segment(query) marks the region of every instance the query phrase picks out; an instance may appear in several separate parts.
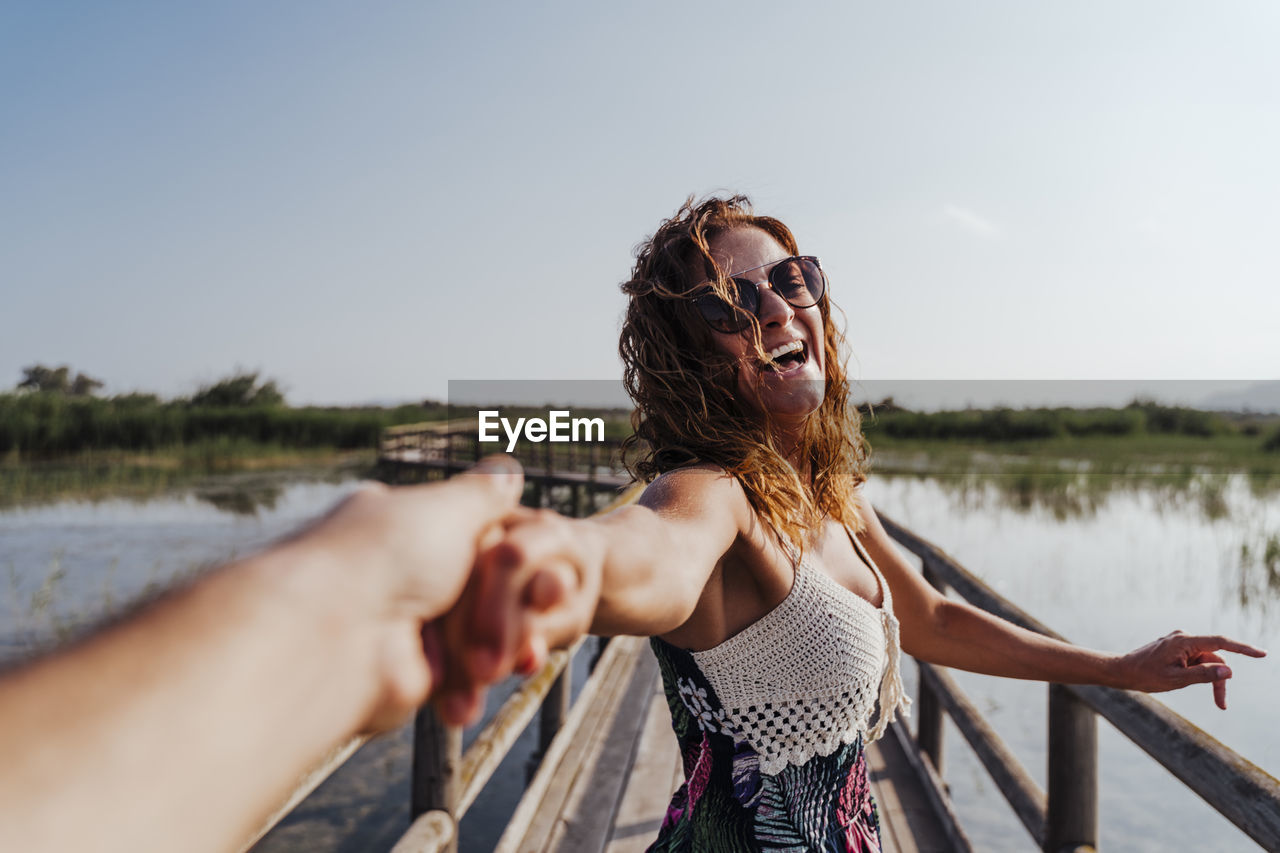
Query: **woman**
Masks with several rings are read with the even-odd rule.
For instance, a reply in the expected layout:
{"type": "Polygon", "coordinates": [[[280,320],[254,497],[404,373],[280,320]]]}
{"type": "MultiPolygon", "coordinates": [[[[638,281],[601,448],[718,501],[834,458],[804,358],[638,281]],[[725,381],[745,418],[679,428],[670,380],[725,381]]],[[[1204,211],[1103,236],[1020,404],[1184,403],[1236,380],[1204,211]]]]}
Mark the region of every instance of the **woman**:
{"type": "MultiPolygon", "coordinates": [[[[879,828],[862,751],[908,703],[899,674],[899,648],[925,661],[992,675],[1158,691],[1209,681],[1221,707],[1229,674],[1218,649],[1260,656],[1260,651],[1224,638],[1171,635],[1126,655],[1103,654],[1040,636],[937,593],[897,552],[862,491],[867,459],[857,414],[847,402],[843,338],[833,322],[826,275],[779,220],[754,215],[744,197],[688,201],[638,252],[620,344],[628,390],[637,404],[635,475],[651,483],[636,504],[597,518],[571,521],[549,512],[522,511],[507,519],[506,536],[477,575],[474,631],[500,646],[547,634],[557,643],[577,633],[651,635],[684,761],[685,777],[652,850],[816,849],[879,850],[879,828]],[[518,630],[517,602],[483,580],[500,572],[527,572],[549,601],[568,589],[580,589],[578,616],[518,630]]],[[[536,665],[543,647],[530,645],[525,667],[536,665]]]]}

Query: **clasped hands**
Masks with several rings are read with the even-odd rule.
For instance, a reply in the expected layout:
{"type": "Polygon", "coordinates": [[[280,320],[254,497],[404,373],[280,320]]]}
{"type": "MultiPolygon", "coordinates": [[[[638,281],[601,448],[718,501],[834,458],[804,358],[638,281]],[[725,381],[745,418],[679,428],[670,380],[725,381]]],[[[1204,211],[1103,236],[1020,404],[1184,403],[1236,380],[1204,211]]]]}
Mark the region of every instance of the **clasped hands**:
{"type": "Polygon", "coordinates": [[[365,731],[389,730],[430,697],[443,721],[456,725],[474,722],[483,709],[484,689],[514,673],[531,674],[545,662],[549,649],[568,646],[588,630],[599,594],[599,572],[585,569],[594,562],[580,559],[530,561],[521,558],[520,536],[564,537],[562,554],[574,554],[569,521],[549,512],[518,506],[524,480],[519,464],[510,457],[494,456],[444,483],[393,488],[373,484],[358,491],[297,537],[298,548],[326,553],[348,600],[344,609],[355,612],[372,642],[376,699],[366,718],[365,731]]]}

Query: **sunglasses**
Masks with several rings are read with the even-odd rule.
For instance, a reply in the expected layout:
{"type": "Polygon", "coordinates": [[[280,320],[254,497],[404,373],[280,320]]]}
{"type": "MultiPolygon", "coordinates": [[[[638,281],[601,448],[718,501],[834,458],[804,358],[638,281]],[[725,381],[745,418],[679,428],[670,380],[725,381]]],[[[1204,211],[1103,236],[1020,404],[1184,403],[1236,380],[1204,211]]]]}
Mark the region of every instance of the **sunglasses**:
{"type": "Polygon", "coordinates": [[[812,307],[822,299],[826,288],[826,278],[817,258],[812,256],[798,256],[787,258],[734,274],[728,280],[735,298],[732,304],[724,300],[710,286],[694,291],[693,301],[702,317],[714,331],[730,334],[740,333],[751,325],[751,316],[758,316],[760,301],[759,289],[767,284],[774,292],[794,308],[801,309],[812,307]],[[744,276],[771,265],[766,281],[757,282],[744,276]]]}

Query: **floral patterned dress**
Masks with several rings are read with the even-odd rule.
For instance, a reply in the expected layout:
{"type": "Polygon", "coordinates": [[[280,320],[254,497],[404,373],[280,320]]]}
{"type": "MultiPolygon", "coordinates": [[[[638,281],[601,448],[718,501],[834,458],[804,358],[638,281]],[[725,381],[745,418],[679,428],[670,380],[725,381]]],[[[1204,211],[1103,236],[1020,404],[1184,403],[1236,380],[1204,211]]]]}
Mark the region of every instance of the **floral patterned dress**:
{"type": "Polygon", "coordinates": [[[876,608],[801,561],[796,562],[796,580],[787,598],[767,615],[711,651],[690,653],[658,638],[651,638],[682,755],[685,781],[672,800],[652,851],[841,851],[880,853],[879,819],[869,785],[864,745],[882,734],[894,712],[910,704],[902,693],[898,665],[898,633],[887,585],[861,548],[858,552],[874,569],[884,594],[883,608],[876,608]],[[867,728],[876,704],[885,710],[873,728],[867,728]]]}

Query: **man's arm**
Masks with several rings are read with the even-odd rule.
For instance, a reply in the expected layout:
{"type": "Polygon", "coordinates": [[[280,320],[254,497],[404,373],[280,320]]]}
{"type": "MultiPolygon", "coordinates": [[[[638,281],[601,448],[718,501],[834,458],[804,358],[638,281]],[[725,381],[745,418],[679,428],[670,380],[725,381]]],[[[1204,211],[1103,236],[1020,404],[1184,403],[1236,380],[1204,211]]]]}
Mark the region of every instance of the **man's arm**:
{"type": "Polygon", "coordinates": [[[171,593],[88,640],[5,676],[0,688],[0,849],[17,851],[118,850],[223,851],[233,849],[264,820],[301,774],[340,741],[360,731],[389,727],[425,700],[441,668],[424,654],[423,625],[442,614],[460,595],[486,527],[513,507],[521,489],[518,466],[498,460],[484,471],[433,486],[363,489],[300,534],[265,551],[210,573],[188,588],[171,593]]]}

